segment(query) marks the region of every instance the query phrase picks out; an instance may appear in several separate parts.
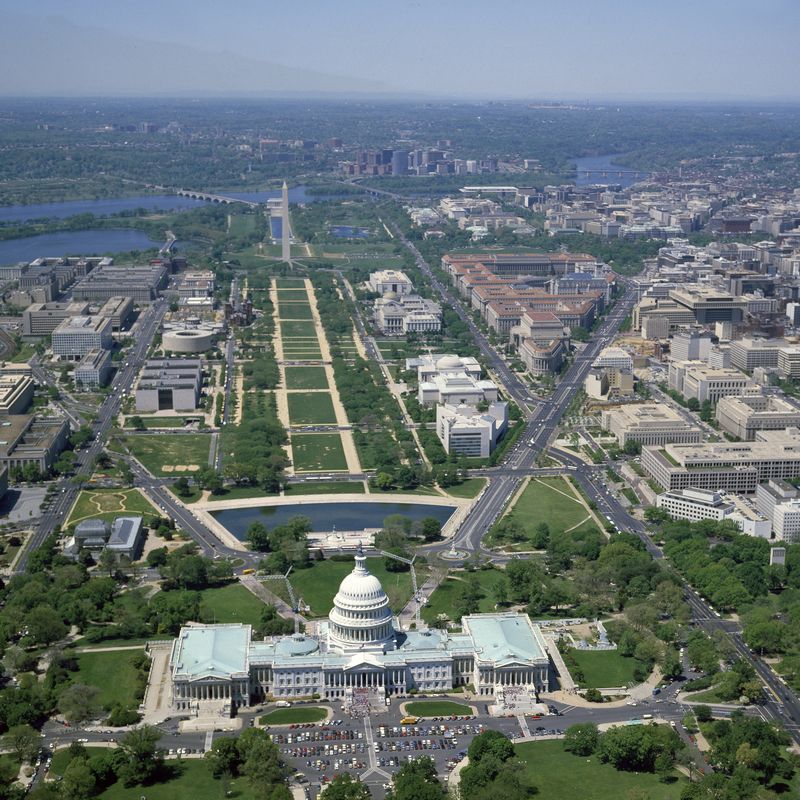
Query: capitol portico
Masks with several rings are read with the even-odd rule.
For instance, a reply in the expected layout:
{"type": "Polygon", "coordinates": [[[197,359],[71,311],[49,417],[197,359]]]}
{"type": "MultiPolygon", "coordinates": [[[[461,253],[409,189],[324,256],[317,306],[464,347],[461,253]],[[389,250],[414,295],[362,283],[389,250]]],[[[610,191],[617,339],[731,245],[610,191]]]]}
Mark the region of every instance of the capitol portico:
{"type": "Polygon", "coordinates": [[[543,637],[527,615],[514,612],[470,615],[463,618],[461,634],[435,629],[401,631],[392,614],[388,598],[379,580],[367,570],[365,555],[359,549],[353,570],[341,583],[327,621],[318,623],[316,636],[299,634],[254,640],[249,624],[186,625],[173,644],[170,660],[173,705],[180,711],[195,707],[201,700],[212,700],[227,706],[247,706],[269,698],[284,699],[318,696],[322,699],[345,699],[357,690],[367,690],[379,697],[407,695],[410,691],[435,692],[471,684],[478,695],[491,696],[508,687],[518,687],[532,694],[548,690],[549,662],[543,637]]]}

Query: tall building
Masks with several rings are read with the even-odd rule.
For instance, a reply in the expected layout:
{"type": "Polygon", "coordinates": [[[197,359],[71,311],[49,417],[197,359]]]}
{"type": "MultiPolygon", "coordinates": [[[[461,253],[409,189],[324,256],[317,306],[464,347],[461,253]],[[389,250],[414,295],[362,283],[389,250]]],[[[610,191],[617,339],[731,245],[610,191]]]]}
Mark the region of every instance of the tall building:
{"type": "Polygon", "coordinates": [[[291,262],[291,246],[290,241],[291,233],[290,229],[289,208],[288,187],[285,180],[282,187],[281,213],[282,221],[282,260],[285,262],[291,262]]]}

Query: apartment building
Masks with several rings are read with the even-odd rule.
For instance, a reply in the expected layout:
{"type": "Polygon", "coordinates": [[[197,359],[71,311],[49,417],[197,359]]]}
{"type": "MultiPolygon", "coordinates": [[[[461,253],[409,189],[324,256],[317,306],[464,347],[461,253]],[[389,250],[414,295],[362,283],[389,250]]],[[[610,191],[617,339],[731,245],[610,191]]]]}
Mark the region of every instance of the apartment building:
{"type": "Polygon", "coordinates": [[[760,389],[746,390],[742,395],[724,397],[719,400],[716,409],[716,418],[723,430],[732,435],[744,440],[753,441],[757,430],[780,430],[790,427],[800,427],[800,408],[786,399],[777,395],[762,395],[760,389]]]}
{"type": "Polygon", "coordinates": [[[102,349],[109,350],[113,347],[112,330],[112,322],[110,318],[98,316],[77,316],[63,320],[51,335],[51,346],[54,354],[72,360],[78,360],[94,349],[102,349]]]}
{"type": "Polygon", "coordinates": [[[601,415],[601,426],[615,435],[622,448],[629,442],[636,442],[644,446],[664,445],[671,443],[696,443],[702,441],[702,431],[688,422],[676,411],[664,404],[637,404],[604,410],[601,415]]]}

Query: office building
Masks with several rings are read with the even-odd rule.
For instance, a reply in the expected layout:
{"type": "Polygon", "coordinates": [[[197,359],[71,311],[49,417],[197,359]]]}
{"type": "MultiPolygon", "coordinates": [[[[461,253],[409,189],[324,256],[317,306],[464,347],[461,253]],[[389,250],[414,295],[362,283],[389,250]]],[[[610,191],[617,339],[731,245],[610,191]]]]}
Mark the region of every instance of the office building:
{"type": "Polygon", "coordinates": [[[367,285],[367,289],[382,296],[391,293],[398,296],[409,295],[413,294],[414,290],[413,284],[406,274],[402,271],[390,269],[386,269],[371,273],[367,285]]]}
{"type": "Polygon", "coordinates": [[[778,564],[780,565],[784,565],[786,560],[786,547],[770,547],[770,555],[769,564],[770,566],[778,564]]]}
{"type": "Polygon", "coordinates": [[[73,289],[73,298],[78,301],[105,301],[117,296],[128,297],[135,303],[150,303],[158,297],[161,290],[166,287],[170,269],[160,261],[149,265],[125,266],[117,266],[109,264],[101,264],[79,281],[73,289]]]}
{"type": "Polygon", "coordinates": [[[762,395],[759,389],[745,391],[742,395],[724,397],[719,400],[716,410],[716,418],[722,429],[731,435],[747,441],[753,441],[757,430],[780,430],[790,427],[800,427],[800,408],[791,402],[777,395],[762,395]]]}
{"type": "Polygon", "coordinates": [[[131,297],[115,296],[109,298],[99,310],[98,315],[102,317],[106,317],[111,319],[112,331],[116,332],[124,329],[128,324],[132,318],[134,309],[131,297]]]}
{"type": "Polygon", "coordinates": [[[688,422],[677,412],[665,404],[636,404],[603,410],[601,415],[602,427],[615,435],[622,448],[629,442],[636,442],[644,446],[664,445],[670,443],[696,443],[702,441],[702,431],[688,422]]]}
{"type": "Polygon", "coordinates": [[[777,505],[775,508],[772,520],[772,527],[775,538],[788,544],[796,544],[800,543],[800,498],[794,498],[777,505]]]}
{"type": "Polygon", "coordinates": [[[10,472],[32,465],[43,475],[47,474],[67,444],[70,433],[69,423],[61,417],[36,417],[32,415],[7,415],[0,417],[0,465],[8,468],[10,472]]]}
{"type": "Polygon", "coordinates": [[[612,401],[620,398],[633,396],[635,389],[634,375],[631,371],[617,368],[606,367],[598,369],[594,368],[590,369],[584,382],[584,390],[588,397],[599,400],[612,401]]]}
{"type": "Polygon", "coordinates": [[[455,405],[438,405],[436,423],[437,433],[445,452],[471,457],[487,458],[492,452],[508,425],[508,410],[506,402],[494,402],[484,411],[479,410],[476,406],[467,404],[455,405]]]}
{"type": "Polygon", "coordinates": [[[777,366],[777,370],[780,377],[785,379],[796,380],[800,379],[800,348],[796,347],[785,347],[778,350],[777,366]]]}
{"type": "Polygon", "coordinates": [[[633,369],[633,359],[630,353],[626,350],[620,347],[605,347],[598,355],[592,365],[595,368],[601,368],[608,367],[632,371],[633,369]]]}
{"type": "Polygon", "coordinates": [[[643,447],[641,459],[642,468],[667,491],[694,488],[748,494],[756,492],[759,483],[770,480],[789,479],[800,476],[800,430],[792,428],[785,431],[757,431],[756,441],[739,443],[723,442],[704,444],[670,444],[660,447],[643,447]]]}
{"type": "Polygon", "coordinates": [[[682,329],[675,332],[670,344],[670,355],[674,360],[683,361],[708,361],[709,354],[712,346],[712,336],[708,331],[696,329],[682,329]]]}
{"type": "Polygon", "coordinates": [[[101,349],[109,350],[113,347],[112,328],[111,318],[96,316],[78,316],[63,320],[51,335],[51,344],[54,355],[73,360],[78,360],[87,354],[90,350],[101,349]]]}
{"type": "Polygon", "coordinates": [[[76,366],[73,373],[73,379],[76,385],[85,388],[94,388],[104,386],[107,382],[112,370],[112,362],[110,350],[94,349],[87,352],[76,366]]]}
{"type": "Polygon", "coordinates": [[[88,304],[84,302],[50,302],[48,303],[35,303],[29,306],[23,313],[23,335],[29,337],[50,335],[63,321],[71,317],[85,315],[88,311],[88,304]]]}
{"type": "Polygon", "coordinates": [[[448,690],[471,683],[477,696],[492,697],[513,686],[527,697],[549,689],[549,661],[544,639],[527,615],[512,612],[464,616],[459,635],[438,629],[400,631],[389,606],[389,600],[380,583],[366,568],[366,559],[359,548],[353,572],[343,579],[327,620],[317,623],[315,633],[254,639],[249,625],[184,625],[173,645],[170,661],[172,701],[176,710],[197,712],[204,707],[227,713],[233,708],[258,704],[269,698],[287,700],[316,697],[350,706],[359,701],[384,706],[385,697],[448,690]]]}
{"type": "Polygon", "coordinates": [[[707,402],[716,403],[723,397],[740,395],[756,385],[747,376],[735,369],[713,368],[702,362],[690,362],[670,361],[669,366],[668,381],[670,389],[677,391],[687,400],[694,398],[701,403],[707,402]]]}
{"type": "Polygon", "coordinates": [[[709,287],[694,285],[685,285],[669,290],[669,298],[680,307],[692,313],[695,322],[700,325],[709,325],[719,322],[729,322],[736,324],[742,321],[747,305],[746,299],[709,287]]]}
{"type": "Polygon", "coordinates": [[[734,509],[734,505],[723,498],[723,494],[717,491],[705,490],[690,487],[682,490],[676,490],[657,495],[656,500],[656,507],[662,509],[675,519],[685,519],[693,522],[708,519],[718,521],[725,519],[734,509]]]}
{"type": "Polygon", "coordinates": [[[21,374],[7,374],[0,371],[0,415],[21,414],[27,410],[33,399],[35,388],[34,383],[30,376],[21,374]]]}
{"type": "Polygon", "coordinates": [[[788,345],[784,339],[764,339],[744,338],[730,343],[731,365],[738,369],[751,372],[757,367],[777,367],[779,350],[788,345]]]}
{"type": "Polygon", "coordinates": [[[441,330],[442,318],[441,306],[435,302],[416,295],[403,294],[395,296],[390,293],[379,298],[375,301],[374,312],[375,325],[384,335],[391,336],[405,335],[409,333],[418,333],[424,335],[428,333],[435,333],[441,330]]]}
{"type": "Polygon", "coordinates": [[[153,412],[162,410],[195,411],[198,407],[202,384],[202,361],[198,359],[169,358],[147,360],[141,371],[135,393],[136,411],[153,412]]]}

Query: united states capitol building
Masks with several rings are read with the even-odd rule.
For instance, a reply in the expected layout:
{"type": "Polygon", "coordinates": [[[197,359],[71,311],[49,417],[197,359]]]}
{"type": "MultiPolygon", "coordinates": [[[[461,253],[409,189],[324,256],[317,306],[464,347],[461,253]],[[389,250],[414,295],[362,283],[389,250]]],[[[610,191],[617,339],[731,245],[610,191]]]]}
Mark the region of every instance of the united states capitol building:
{"type": "Polygon", "coordinates": [[[471,683],[478,695],[493,696],[507,688],[532,694],[548,690],[549,661],[543,636],[527,615],[513,612],[469,615],[462,618],[463,632],[455,635],[438,629],[401,631],[390,609],[389,600],[379,580],[367,570],[363,551],[357,551],[354,570],[342,580],[327,621],[318,623],[315,635],[298,634],[254,640],[249,624],[188,625],[173,643],[170,659],[173,706],[180,711],[197,708],[200,701],[215,701],[223,706],[249,706],[269,698],[288,699],[319,695],[320,699],[345,701],[356,692],[370,691],[375,697],[402,696],[414,690],[421,692],[445,691],[471,683]]]}

